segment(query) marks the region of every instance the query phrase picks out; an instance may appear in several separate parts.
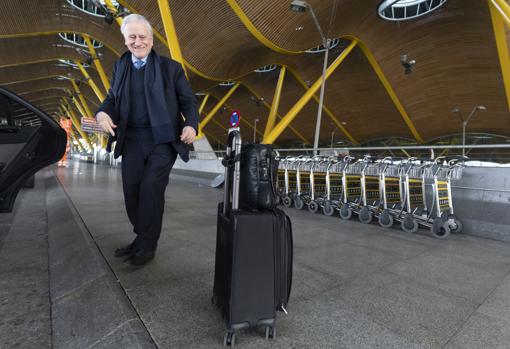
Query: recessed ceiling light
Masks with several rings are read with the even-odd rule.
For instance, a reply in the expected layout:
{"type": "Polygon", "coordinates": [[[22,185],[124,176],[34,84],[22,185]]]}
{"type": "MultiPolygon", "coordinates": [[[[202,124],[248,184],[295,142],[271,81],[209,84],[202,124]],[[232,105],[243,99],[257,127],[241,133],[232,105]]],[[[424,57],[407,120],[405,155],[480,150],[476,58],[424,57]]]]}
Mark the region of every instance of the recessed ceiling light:
{"type": "Polygon", "coordinates": [[[347,125],[347,122],[343,121],[340,123],[343,125],[347,125]]]}
{"type": "Polygon", "coordinates": [[[300,26],[295,28],[296,31],[300,31],[304,29],[304,26],[300,26]]]}

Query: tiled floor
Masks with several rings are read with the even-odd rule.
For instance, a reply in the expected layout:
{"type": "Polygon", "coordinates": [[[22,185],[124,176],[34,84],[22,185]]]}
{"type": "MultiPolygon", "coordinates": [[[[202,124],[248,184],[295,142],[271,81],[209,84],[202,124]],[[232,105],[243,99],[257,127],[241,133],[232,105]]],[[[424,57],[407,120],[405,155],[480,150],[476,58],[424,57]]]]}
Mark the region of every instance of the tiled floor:
{"type": "MultiPolygon", "coordinates": [[[[370,225],[288,209],[294,228],[295,255],[293,288],[288,315],[279,314],[277,321],[277,339],[266,343],[261,332],[249,331],[240,334],[235,342],[242,348],[475,348],[510,348],[510,244],[462,235],[452,236],[445,241],[433,239],[425,230],[411,236],[396,228],[384,229],[375,224],[370,225]]],[[[222,348],[224,325],[218,311],[210,303],[213,277],[216,224],[216,205],[222,194],[220,190],[172,179],[167,190],[163,232],[155,260],[142,269],[134,271],[126,268],[113,254],[114,249],[127,243],[133,238],[124,210],[119,169],[74,162],[68,169],[58,168],[57,174],[98,245],[107,259],[159,348],[222,348]]]]}

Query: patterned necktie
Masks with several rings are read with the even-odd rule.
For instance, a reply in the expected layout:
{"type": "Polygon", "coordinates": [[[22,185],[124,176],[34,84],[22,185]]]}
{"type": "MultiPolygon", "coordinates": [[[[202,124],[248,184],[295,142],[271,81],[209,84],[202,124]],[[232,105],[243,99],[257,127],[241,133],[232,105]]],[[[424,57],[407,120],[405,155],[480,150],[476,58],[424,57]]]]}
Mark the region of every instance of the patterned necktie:
{"type": "Polygon", "coordinates": [[[134,65],[136,69],[140,69],[142,66],[143,68],[144,62],[141,60],[138,59],[134,61],[134,65]]]}

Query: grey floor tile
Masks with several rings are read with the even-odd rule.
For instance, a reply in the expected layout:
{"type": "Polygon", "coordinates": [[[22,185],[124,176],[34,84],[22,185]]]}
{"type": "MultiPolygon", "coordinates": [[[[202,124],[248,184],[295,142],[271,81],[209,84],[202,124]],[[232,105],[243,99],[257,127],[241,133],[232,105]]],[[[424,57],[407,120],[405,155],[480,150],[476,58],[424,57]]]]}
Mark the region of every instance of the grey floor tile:
{"type": "Polygon", "coordinates": [[[510,348],[510,323],[499,319],[476,312],[466,323],[460,330],[444,347],[446,349],[506,349],[510,348]]]}
{"type": "Polygon", "coordinates": [[[366,315],[375,322],[383,325],[387,328],[411,341],[419,343],[426,347],[437,348],[444,344],[461,326],[475,309],[477,305],[463,298],[454,296],[443,291],[388,272],[379,271],[372,274],[352,281],[343,286],[325,293],[321,295],[322,299],[331,299],[347,309],[366,315]]]}
{"type": "Polygon", "coordinates": [[[313,270],[338,277],[339,281],[344,281],[352,277],[369,273],[401,259],[397,256],[393,255],[389,253],[351,244],[348,242],[340,242],[342,243],[330,244],[329,246],[303,250],[297,248],[294,252],[294,259],[313,270]]]}
{"type": "Polygon", "coordinates": [[[465,297],[481,304],[491,291],[499,285],[506,276],[510,270],[510,265],[509,261],[488,261],[489,255],[484,260],[471,255],[460,255],[458,251],[454,253],[450,254],[439,248],[411,259],[389,266],[387,269],[397,274],[411,278],[415,280],[460,296],[465,297]]]}
{"type": "Polygon", "coordinates": [[[510,276],[507,276],[503,282],[490,294],[484,302],[477,310],[479,313],[496,318],[506,321],[508,323],[510,323],[510,276]]]}

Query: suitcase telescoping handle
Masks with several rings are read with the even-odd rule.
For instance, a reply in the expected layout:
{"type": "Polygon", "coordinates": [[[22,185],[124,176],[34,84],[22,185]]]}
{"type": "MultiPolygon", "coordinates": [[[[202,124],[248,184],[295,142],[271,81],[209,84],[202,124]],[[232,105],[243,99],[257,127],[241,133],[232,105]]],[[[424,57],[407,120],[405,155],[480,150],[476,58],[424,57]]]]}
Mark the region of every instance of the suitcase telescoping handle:
{"type": "Polygon", "coordinates": [[[229,130],[226,154],[223,164],[225,167],[225,175],[223,209],[223,214],[227,214],[229,207],[230,200],[232,197],[232,210],[237,210],[239,207],[239,194],[240,172],[240,163],[241,145],[242,141],[239,128],[231,128],[229,130]],[[232,173],[233,178],[229,178],[231,173],[232,173]],[[233,174],[230,168],[234,168],[233,174]]]}

